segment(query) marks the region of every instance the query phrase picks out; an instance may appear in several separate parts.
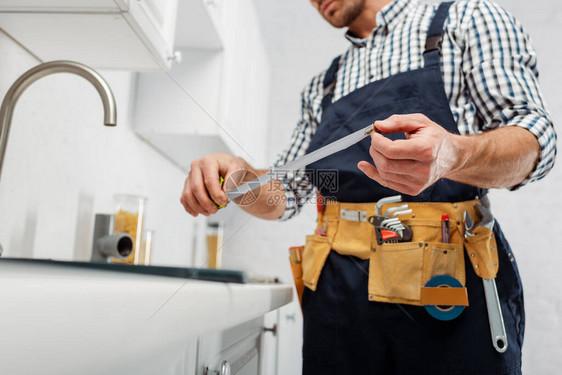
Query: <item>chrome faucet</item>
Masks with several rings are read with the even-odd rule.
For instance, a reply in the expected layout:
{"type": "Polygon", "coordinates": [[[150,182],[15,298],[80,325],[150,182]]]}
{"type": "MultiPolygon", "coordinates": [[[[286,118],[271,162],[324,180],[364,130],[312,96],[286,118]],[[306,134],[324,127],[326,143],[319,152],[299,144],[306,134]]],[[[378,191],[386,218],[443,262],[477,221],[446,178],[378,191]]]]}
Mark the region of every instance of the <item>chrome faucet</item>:
{"type": "Polygon", "coordinates": [[[116,106],[114,96],[107,82],[95,71],[91,68],[80,63],[69,61],[54,61],[43,63],[29,70],[19,77],[12,85],[5,96],[0,109],[0,180],[1,178],[2,170],[14,106],[24,90],[34,82],[43,77],[55,73],[72,73],[81,76],[93,84],[101,97],[104,109],[104,124],[107,126],[116,126],[116,106]]]}
{"type": "Polygon", "coordinates": [[[113,94],[107,82],[95,71],[89,67],[79,63],[70,61],[53,61],[51,62],[43,63],[29,70],[19,77],[12,85],[5,96],[0,109],[0,180],[1,177],[3,165],[14,106],[21,95],[32,83],[45,76],[56,73],[72,73],[80,76],[91,82],[98,92],[101,98],[104,110],[104,124],[107,126],[116,126],[116,106],[113,94]]]}

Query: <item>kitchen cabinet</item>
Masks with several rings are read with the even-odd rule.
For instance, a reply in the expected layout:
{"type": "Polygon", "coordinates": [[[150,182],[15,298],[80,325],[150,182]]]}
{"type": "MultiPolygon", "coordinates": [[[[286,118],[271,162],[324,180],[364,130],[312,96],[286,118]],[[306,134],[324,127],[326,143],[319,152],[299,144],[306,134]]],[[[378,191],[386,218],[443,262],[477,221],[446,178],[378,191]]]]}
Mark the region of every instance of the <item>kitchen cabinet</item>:
{"type": "MultiPolygon", "coordinates": [[[[134,123],[135,131],[186,173],[189,169],[191,161],[212,152],[229,152],[240,156],[256,167],[266,166],[266,132],[268,116],[269,82],[269,66],[263,41],[261,37],[253,2],[249,0],[217,2],[214,18],[221,31],[221,49],[210,43],[180,49],[183,58],[181,64],[175,64],[169,72],[139,74],[138,81],[134,123]]],[[[181,39],[183,33],[177,32],[177,38],[181,39]]],[[[182,19],[182,11],[177,18],[182,19]]]]}
{"type": "Polygon", "coordinates": [[[192,48],[201,49],[220,49],[224,46],[223,42],[225,3],[226,0],[185,0],[179,1],[177,15],[178,22],[176,28],[174,45],[178,49],[188,49],[192,48]]]}
{"type": "Polygon", "coordinates": [[[183,170],[187,171],[192,160],[202,157],[211,150],[218,152],[229,152],[230,150],[225,140],[226,134],[221,137],[221,98],[223,54],[219,51],[196,49],[182,51],[182,63],[174,66],[166,73],[139,73],[134,118],[134,127],[136,132],[183,170]]]}
{"type": "Polygon", "coordinates": [[[86,268],[70,264],[46,264],[39,261],[0,259],[0,332],[0,373],[13,375],[26,374],[123,374],[204,375],[213,375],[223,360],[227,360],[238,375],[271,374],[260,369],[265,361],[275,361],[264,358],[266,338],[271,338],[272,333],[264,331],[264,315],[289,303],[293,296],[292,286],[277,284],[239,284],[215,282],[86,268]]]}
{"type": "Polygon", "coordinates": [[[0,0],[0,24],[2,29],[26,49],[43,61],[60,60],[74,60],[98,69],[120,69],[142,71],[154,71],[169,68],[176,55],[173,47],[175,31],[178,0],[86,0],[78,2],[71,0],[0,0]]]}
{"type": "Polygon", "coordinates": [[[197,375],[213,375],[218,374],[223,375],[220,368],[230,368],[231,374],[242,375],[251,375],[266,374],[266,372],[260,371],[260,361],[264,360],[263,356],[262,341],[265,334],[264,329],[264,317],[262,316],[221,332],[212,333],[202,336],[199,341],[197,375]]]}

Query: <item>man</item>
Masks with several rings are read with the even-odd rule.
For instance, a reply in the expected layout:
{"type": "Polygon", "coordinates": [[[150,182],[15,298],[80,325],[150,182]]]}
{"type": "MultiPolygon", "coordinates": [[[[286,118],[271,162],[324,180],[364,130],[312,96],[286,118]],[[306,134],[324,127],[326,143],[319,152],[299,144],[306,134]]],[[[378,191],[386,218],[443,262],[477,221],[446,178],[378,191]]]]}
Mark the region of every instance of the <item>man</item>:
{"type": "MultiPolygon", "coordinates": [[[[538,87],[535,54],[521,26],[500,7],[489,1],[460,0],[452,4],[426,5],[413,0],[310,0],[325,20],[335,27],[347,27],[348,50],[334,60],[328,70],[313,78],[302,94],[302,115],[288,148],[275,164],[279,166],[375,122],[372,137],[307,167],[312,171],[338,170],[338,191],[322,186],[317,173],[304,173],[274,181],[277,188],[263,187],[255,203],[241,207],[256,217],[285,220],[295,215],[316,188],[336,201],[319,214],[318,235],[310,237],[304,250],[305,290],[303,297],[304,329],[303,374],[384,374],[395,373],[518,374],[521,370],[521,350],[525,320],[521,284],[514,258],[497,222],[490,235],[493,245],[474,250],[462,214],[464,210],[476,219],[475,203],[485,203],[486,188],[516,188],[543,177],[554,166],[556,136],[538,87]],[[440,274],[452,275],[467,287],[469,304],[458,318],[443,322],[431,316],[423,309],[419,282],[440,274]],[[400,221],[412,228],[413,241],[397,243],[384,239],[374,244],[374,230],[365,219],[376,201],[400,193],[414,213],[400,221]],[[492,346],[481,277],[490,279],[495,276],[508,342],[502,353],[492,346]],[[451,240],[435,239],[439,218],[427,216],[427,206],[452,216],[451,240]],[[493,251],[490,275],[482,275],[481,253],[493,251]],[[358,219],[344,218],[344,211],[356,214],[358,219]]],[[[214,154],[193,162],[180,200],[189,214],[211,215],[228,200],[218,181],[241,169],[262,175],[239,157],[226,154],[214,154]]]]}

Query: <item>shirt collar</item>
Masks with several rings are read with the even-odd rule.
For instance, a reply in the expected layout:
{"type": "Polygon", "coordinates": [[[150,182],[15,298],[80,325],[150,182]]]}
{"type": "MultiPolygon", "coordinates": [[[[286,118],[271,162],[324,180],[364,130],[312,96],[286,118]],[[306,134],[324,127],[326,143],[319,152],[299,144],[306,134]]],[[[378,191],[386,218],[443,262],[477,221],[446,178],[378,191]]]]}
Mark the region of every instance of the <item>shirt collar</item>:
{"type": "MultiPolygon", "coordinates": [[[[385,28],[387,32],[391,30],[418,4],[418,0],[395,0],[382,8],[376,15],[376,21],[377,27],[373,30],[373,34],[377,29],[385,28]]],[[[366,46],[368,38],[363,39],[353,36],[348,31],[345,35],[346,38],[357,47],[362,47],[366,46]]]]}

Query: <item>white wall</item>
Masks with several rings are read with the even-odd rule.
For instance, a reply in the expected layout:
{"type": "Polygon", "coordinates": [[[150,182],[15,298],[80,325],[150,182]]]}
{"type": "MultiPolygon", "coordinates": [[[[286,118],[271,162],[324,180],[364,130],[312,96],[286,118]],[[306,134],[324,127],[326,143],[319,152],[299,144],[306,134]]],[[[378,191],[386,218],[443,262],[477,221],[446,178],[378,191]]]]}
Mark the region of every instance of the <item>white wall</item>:
{"type": "MultiPolygon", "coordinates": [[[[562,233],[562,200],[560,194],[562,190],[562,172],[560,156],[553,170],[545,179],[527,186],[516,192],[502,191],[493,191],[491,197],[493,210],[499,220],[516,256],[524,286],[527,323],[523,356],[523,370],[535,374],[550,374],[559,373],[562,366],[562,323],[560,319],[562,315],[562,254],[558,236],[562,233]]],[[[562,153],[561,129],[562,121],[562,102],[559,94],[562,81],[562,73],[559,62],[562,56],[560,45],[562,6],[561,2],[550,0],[538,0],[532,3],[524,3],[514,0],[501,0],[498,2],[515,15],[530,34],[538,55],[539,79],[543,93],[552,115],[556,129],[559,135],[558,150],[562,153]]]]}
{"type": "MultiPolygon", "coordinates": [[[[114,212],[113,194],[120,193],[136,194],[148,197],[146,227],[156,230],[153,257],[154,264],[190,265],[193,227],[195,220],[185,214],[178,201],[185,176],[133,133],[131,113],[135,90],[135,75],[127,72],[102,71],[117,99],[118,126],[114,128],[103,127],[103,111],[100,98],[91,85],[81,77],[68,74],[56,74],[42,78],[24,92],[15,109],[0,188],[0,241],[4,247],[4,256],[85,260],[89,259],[94,214],[114,212]]],[[[39,62],[0,32],[0,92],[3,96],[10,86],[20,75],[39,62]]]]}

